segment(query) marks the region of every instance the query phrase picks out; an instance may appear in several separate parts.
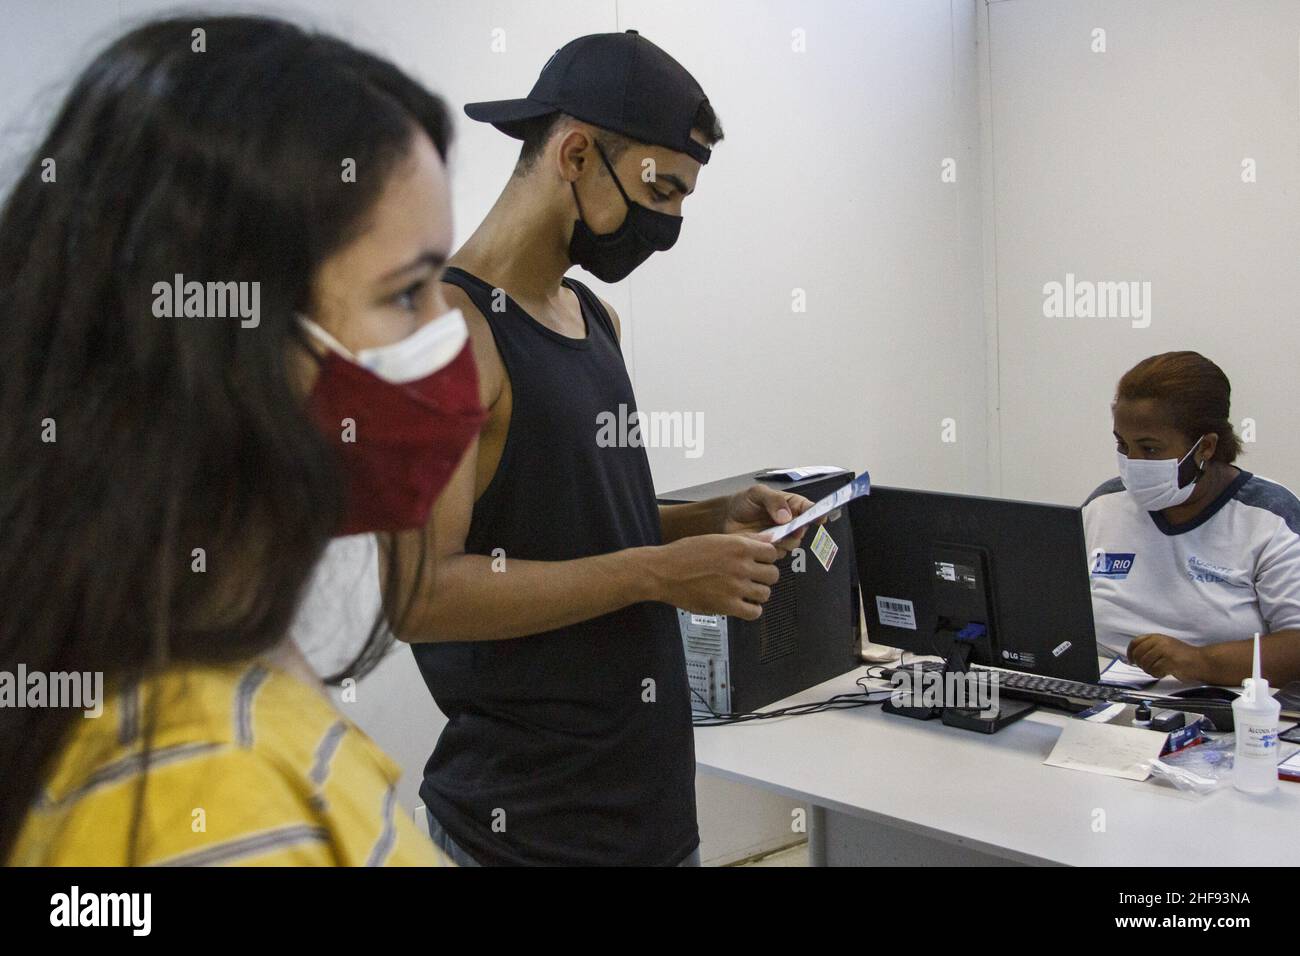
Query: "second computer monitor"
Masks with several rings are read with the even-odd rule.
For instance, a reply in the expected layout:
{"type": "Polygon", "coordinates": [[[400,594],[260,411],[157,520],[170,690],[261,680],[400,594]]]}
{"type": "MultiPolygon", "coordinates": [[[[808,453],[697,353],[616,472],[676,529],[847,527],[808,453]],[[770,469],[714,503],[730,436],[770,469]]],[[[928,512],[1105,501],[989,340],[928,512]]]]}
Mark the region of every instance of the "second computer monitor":
{"type": "Polygon", "coordinates": [[[849,506],[869,641],[948,658],[962,631],[972,647],[971,662],[1071,680],[1097,682],[1099,675],[1082,518],[1079,508],[877,486],[849,506]]]}

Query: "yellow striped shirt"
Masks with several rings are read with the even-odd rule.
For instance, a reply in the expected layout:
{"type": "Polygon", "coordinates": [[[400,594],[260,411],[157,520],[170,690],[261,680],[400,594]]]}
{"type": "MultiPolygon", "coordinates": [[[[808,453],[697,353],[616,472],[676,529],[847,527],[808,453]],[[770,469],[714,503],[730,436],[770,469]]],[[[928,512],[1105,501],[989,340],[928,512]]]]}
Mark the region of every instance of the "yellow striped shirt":
{"type": "Polygon", "coordinates": [[[136,862],[161,865],[450,865],[396,802],[399,768],[365,735],[337,712],[321,692],[268,662],[176,666],[148,682],[154,712],[148,772],[140,789],[146,713],[140,686],[113,693],[99,718],[77,718],[20,832],[9,865],[117,866],[127,864],[133,817],[139,814],[136,862]]]}

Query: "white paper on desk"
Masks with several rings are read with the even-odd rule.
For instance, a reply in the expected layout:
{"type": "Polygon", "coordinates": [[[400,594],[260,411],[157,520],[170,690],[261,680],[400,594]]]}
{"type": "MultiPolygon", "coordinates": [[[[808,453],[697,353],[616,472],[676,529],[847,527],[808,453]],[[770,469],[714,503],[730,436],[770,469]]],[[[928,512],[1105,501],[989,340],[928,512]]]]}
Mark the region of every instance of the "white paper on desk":
{"type": "Polygon", "coordinates": [[[845,470],[837,466],[821,465],[809,465],[789,468],[772,468],[760,473],[755,477],[764,478],[774,478],[779,477],[794,481],[816,476],[841,472],[845,470]]]}
{"type": "Polygon", "coordinates": [[[1145,688],[1157,683],[1157,679],[1138,667],[1127,663],[1116,656],[1101,673],[1099,682],[1102,684],[1122,687],[1145,688]]]}
{"type": "Polygon", "coordinates": [[[807,510],[789,522],[766,530],[760,533],[764,540],[775,541],[785,537],[793,532],[844,505],[856,498],[870,493],[870,479],[868,473],[864,472],[850,482],[820,500],[807,510]]]}
{"type": "Polygon", "coordinates": [[[1066,723],[1052,752],[1044,762],[1046,765],[1090,772],[1133,780],[1145,780],[1150,774],[1149,763],[1160,755],[1167,737],[1165,733],[1137,727],[1077,720],[1072,720],[1066,723]]]}

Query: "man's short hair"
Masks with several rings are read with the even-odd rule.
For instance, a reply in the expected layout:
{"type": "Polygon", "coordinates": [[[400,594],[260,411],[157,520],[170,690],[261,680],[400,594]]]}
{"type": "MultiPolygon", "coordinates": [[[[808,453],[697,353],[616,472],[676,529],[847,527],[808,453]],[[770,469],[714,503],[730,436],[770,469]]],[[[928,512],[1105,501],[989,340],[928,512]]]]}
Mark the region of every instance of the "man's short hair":
{"type": "MultiPolygon", "coordinates": [[[[518,127],[523,143],[515,169],[515,175],[523,175],[530,171],[561,122],[571,118],[560,112],[556,112],[520,122],[518,127]]],[[[691,130],[700,132],[708,145],[712,146],[723,139],[724,133],[717,115],[709,102],[705,99],[698,108],[691,130]]],[[[634,141],[626,136],[600,128],[595,139],[613,164],[634,141]]]]}

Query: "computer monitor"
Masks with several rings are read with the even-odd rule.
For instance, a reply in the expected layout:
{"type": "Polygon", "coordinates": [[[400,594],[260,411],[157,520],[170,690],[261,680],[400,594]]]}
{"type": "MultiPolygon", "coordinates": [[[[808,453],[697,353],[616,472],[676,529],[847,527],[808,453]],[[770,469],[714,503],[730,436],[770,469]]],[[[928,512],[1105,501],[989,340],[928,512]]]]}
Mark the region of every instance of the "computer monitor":
{"type": "Polygon", "coordinates": [[[950,657],[958,631],[982,635],[972,640],[970,662],[1057,678],[1095,683],[1099,677],[1085,540],[1080,508],[877,486],[849,506],[868,640],[918,653],[950,657]]]}

